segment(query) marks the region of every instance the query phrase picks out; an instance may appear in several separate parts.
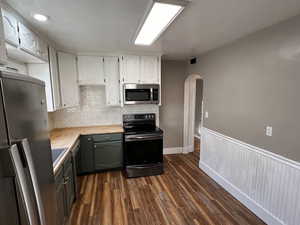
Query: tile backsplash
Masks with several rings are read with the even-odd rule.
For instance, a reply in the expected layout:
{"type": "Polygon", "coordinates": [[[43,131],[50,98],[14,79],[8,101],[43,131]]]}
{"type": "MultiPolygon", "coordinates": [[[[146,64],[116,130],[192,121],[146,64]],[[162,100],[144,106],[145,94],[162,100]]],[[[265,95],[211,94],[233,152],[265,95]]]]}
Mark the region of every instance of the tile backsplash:
{"type": "Polygon", "coordinates": [[[122,124],[122,114],[139,113],[155,113],[157,117],[157,124],[159,120],[159,106],[155,105],[136,105],[121,107],[112,107],[106,105],[105,88],[104,86],[80,86],[80,106],[64,109],[59,110],[55,112],[49,113],[49,129],[58,128],[69,127],[86,126],[105,125],[109,125],[122,124]]]}

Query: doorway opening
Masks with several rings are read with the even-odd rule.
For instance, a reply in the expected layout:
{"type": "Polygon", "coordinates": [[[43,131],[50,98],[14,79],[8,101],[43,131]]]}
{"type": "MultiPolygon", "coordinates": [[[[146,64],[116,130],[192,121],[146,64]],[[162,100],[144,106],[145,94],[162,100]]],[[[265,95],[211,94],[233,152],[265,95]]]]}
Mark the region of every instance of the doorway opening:
{"type": "Polygon", "coordinates": [[[203,80],[201,76],[197,74],[192,74],[187,77],[185,82],[184,93],[184,142],[183,153],[189,153],[193,152],[195,154],[200,158],[200,152],[201,132],[203,117],[203,80]]]}

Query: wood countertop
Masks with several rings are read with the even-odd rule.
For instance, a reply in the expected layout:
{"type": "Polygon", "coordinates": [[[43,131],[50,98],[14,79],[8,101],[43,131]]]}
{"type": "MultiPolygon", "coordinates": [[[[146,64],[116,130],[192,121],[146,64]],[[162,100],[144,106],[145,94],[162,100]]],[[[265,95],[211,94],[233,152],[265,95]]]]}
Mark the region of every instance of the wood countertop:
{"type": "Polygon", "coordinates": [[[51,149],[64,148],[66,148],[66,150],[60,158],[59,160],[54,167],[54,173],[56,173],[58,169],[61,165],[64,160],[73,147],[77,142],[78,138],[82,135],[104,134],[119,133],[123,133],[123,129],[121,125],[111,125],[107,126],[101,126],[79,127],[65,128],[55,129],[50,132],[51,149]]]}

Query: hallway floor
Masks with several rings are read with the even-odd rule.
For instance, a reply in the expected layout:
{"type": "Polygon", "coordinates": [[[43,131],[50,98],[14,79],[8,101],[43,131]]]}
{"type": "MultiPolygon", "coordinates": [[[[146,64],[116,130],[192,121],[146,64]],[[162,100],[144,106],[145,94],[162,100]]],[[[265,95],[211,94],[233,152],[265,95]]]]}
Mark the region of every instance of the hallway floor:
{"type": "Polygon", "coordinates": [[[69,224],[73,225],[162,225],[232,225],[264,225],[264,223],[198,168],[200,145],[199,140],[195,146],[198,151],[185,155],[168,155],[164,157],[165,163],[165,173],[160,176],[156,176],[133,179],[125,179],[120,171],[107,172],[94,174],[80,177],[82,182],[79,200],[74,204],[69,224]]]}

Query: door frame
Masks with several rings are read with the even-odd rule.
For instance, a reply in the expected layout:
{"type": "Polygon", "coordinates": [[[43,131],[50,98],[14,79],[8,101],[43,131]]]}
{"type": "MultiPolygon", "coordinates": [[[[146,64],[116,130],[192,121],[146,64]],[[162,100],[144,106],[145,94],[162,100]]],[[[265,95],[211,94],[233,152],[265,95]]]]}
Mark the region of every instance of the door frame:
{"type": "MultiPolygon", "coordinates": [[[[198,79],[203,80],[202,76],[198,74],[191,74],[186,78],[184,86],[184,128],[183,135],[184,133],[183,142],[183,153],[189,153],[194,151],[194,135],[195,117],[196,95],[196,83],[198,79]]],[[[203,100],[202,102],[202,113],[203,111],[203,100]]],[[[201,130],[202,128],[202,120],[201,122],[201,130]]]]}

